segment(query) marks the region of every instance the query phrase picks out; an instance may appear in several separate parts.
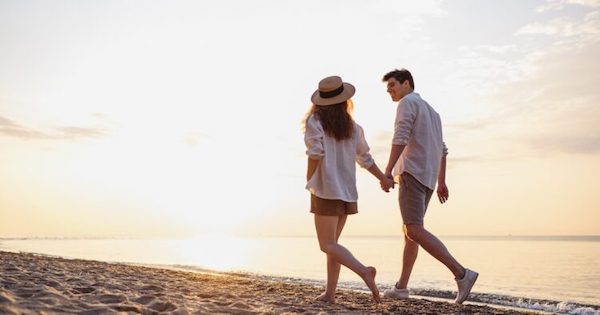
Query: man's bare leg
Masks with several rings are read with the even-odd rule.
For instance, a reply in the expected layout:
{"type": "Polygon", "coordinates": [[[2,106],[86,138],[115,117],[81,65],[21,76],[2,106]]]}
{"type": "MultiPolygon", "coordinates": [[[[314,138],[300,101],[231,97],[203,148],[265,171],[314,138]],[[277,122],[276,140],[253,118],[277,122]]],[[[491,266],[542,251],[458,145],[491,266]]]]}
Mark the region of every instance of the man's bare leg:
{"type": "Polygon", "coordinates": [[[426,230],[423,225],[406,225],[407,236],[418,244],[436,259],[444,264],[454,275],[456,279],[461,279],[464,275],[465,269],[450,253],[442,242],[435,236],[426,230]]]}
{"type": "Polygon", "coordinates": [[[406,289],[416,260],[418,255],[419,244],[409,238],[406,234],[407,232],[405,224],[403,227],[405,235],[404,240],[405,241],[403,253],[403,261],[401,275],[396,287],[400,289],[406,289]]]}

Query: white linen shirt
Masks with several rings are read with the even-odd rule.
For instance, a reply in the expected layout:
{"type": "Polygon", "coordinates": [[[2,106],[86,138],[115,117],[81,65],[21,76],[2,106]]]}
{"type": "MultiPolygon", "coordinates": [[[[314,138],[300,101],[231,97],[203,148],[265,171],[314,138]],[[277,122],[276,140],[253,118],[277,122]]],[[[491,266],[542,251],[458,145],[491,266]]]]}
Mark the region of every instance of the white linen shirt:
{"type": "Polygon", "coordinates": [[[404,172],[409,173],[424,185],[434,191],[440,167],[441,159],[443,155],[447,155],[448,151],[443,139],[441,121],[439,114],[425,101],[422,99],[418,93],[411,92],[402,98],[398,103],[394,128],[393,145],[406,145],[394,168],[393,174],[398,182],[398,176],[404,172]]]}
{"type": "Polygon", "coordinates": [[[336,199],[348,202],[355,202],[359,199],[356,187],[356,169],[355,162],[364,168],[368,168],[373,165],[374,161],[369,151],[370,149],[365,139],[362,127],[354,122],[354,131],[351,138],[339,141],[325,133],[320,121],[315,118],[314,115],[310,115],[307,120],[304,140],[307,148],[306,153],[310,159],[321,160],[315,172],[306,184],[306,189],[316,196],[325,199],[336,199]]]}

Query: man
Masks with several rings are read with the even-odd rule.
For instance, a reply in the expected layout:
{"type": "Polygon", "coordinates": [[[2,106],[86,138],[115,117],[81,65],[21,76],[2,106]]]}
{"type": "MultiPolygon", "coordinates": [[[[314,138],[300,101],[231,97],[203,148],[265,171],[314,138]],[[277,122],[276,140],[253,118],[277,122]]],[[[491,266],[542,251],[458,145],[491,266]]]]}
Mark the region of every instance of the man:
{"type": "Polygon", "coordinates": [[[392,146],[385,175],[396,180],[399,184],[399,203],[405,238],[402,269],[400,278],[394,287],[385,291],[384,296],[397,299],[408,298],[407,284],[418,253],[419,245],[435,258],[446,266],[454,274],[458,287],[458,291],[455,302],[461,304],[466,300],[478,276],[477,272],[464,268],[449,252],[445,246],[439,239],[424,228],[424,216],[437,181],[437,193],[439,201],[443,203],[447,201],[449,195],[445,180],[446,159],[447,149],[442,137],[442,128],[439,114],[414,91],[414,83],[411,73],[405,69],[397,69],[386,74],[382,81],[387,83],[387,91],[394,102],[398,102],[392,146]]]}

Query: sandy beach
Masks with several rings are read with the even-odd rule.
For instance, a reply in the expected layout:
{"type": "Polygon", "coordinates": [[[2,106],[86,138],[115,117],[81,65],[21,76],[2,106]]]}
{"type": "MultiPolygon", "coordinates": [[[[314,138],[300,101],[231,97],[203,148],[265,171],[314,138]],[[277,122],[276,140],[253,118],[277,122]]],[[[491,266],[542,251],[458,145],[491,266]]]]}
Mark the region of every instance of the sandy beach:
{"type": "Polygon", "coordinates": [[[321,293],[324,288],[304,284],[267,280],[249,275],[218,273],[205,273],[83,260],[66,259],[25,253],[0,252],[0,314],[220,314],[534,314],[476,305],[456,305],[452,303],[417,299],[394,301],[384,298],[380,304],[373,304],[369,293],[339,290],[336,305],[313,301],[314,297],[321,293]]]}

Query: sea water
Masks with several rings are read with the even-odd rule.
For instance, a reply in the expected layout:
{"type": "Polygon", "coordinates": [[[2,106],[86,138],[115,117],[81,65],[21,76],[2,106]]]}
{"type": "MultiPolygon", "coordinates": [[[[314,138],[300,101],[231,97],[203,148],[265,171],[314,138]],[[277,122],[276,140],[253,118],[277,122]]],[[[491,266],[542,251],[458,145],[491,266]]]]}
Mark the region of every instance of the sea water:
{"type": "MultiPolygon", "coordinates": [[[[480,275],[470,297],[470,301],[565,314],[600,314],[600,236],[530,236],[526,237],[505,236],[501,237],[440,237],[444,243],[457,260],[467,267],[477,271],[480,275]]],[[[295,281],[324,285],[326,277],[325,255],[320,251],[315,237],[278,237],[244,238],[212,235],[180,240],[104,239],[0,239],[0,250],[30,252],[72,258],[176,267],[191,270],[208,270],[250,273],[271,279],[286,281],[295,281]]],[[[362,237],[342,236],[340,243],[346,247],[364,264],[375,266],[378,271],[376,280],[381,290],[390,287],[398,280],[401,265],[403,239],[397,236],[383,237],[362,237]]],[[[409,287],[412,294],[425,297],[452,299],[456,293],[456,285],[449,270],[421,249],[410,280],[409,287]]],[[[343,267],[340,277],[340,287],[362,290],[367,290],[359,277],[343,267]]]]}

